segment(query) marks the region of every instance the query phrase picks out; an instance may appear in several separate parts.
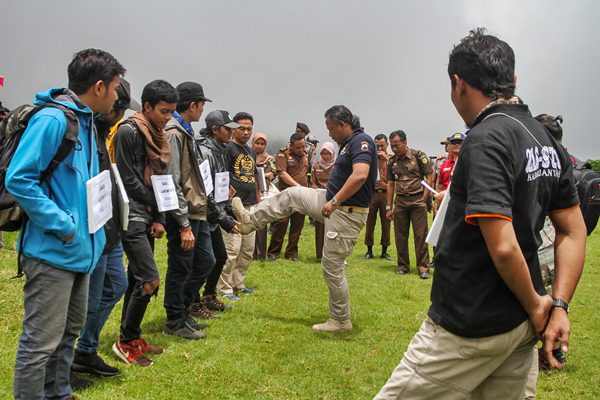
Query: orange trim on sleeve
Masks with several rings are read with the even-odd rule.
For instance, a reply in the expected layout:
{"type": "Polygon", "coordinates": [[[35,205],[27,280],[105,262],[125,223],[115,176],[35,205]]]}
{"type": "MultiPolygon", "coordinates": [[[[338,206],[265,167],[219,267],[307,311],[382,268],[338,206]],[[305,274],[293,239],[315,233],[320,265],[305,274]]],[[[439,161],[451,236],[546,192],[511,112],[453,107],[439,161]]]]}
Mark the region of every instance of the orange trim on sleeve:
{"type": "Polygon", "coordinates": [[[473,214],[465,216],[465,222],[471,225],[478,226],[478,224],[476,220],[478,218],[500,218],[512,222],[512,218],[510,218],[504,215],[498,214],[473,214]]]}
{"type": "Polygon", "coordinates": [[[554,210],[548,212],[548,214],[552,214],[561,212],[574,209],[574,208],[578,208],[580,205],[580,203],[578,203],[575,205],[567,208],[554,210]]]}

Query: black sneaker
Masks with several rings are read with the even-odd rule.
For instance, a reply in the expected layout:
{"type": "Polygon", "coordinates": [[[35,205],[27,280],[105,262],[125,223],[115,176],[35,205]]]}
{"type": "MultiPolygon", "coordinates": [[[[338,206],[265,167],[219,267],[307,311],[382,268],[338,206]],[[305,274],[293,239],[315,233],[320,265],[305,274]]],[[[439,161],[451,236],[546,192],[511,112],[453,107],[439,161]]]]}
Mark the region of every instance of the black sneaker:
{"type": "Polygon", "coordinates": [[[74,357],[71,369],[76,372],[108,377],[117,375],[121,372],[116,368],[105,363],[103,359],[95,352],[88,354],[83,354],[78,351],[74,351],[74,357]]]}
{"type": "Polygon", "coordinates": [[[369,251],[367,251],[367,252],[363,257],[363,259],[373,259],[374,257],[373,253],[369,251]]]}
{"type": "Polygon", "coordinates": [[[388,261],[393,261],[393,258],[386,252],[382,252],[381,256],[379,257],[382,259],[384,259],[388,261]]]}
{"type": "Polygon", "coordinates": [[[202,339],[206,336],[203,332],[195,329],[184,319],[184,320],[169,322],[165,325],[163,332],[167,334],[179,337],[183,339],[192,340],[197,340],[202,339]]]}
{"type": "Polygon", "coordinates": [[[84,390],[93,386],[94,384],[92,381],[86,380],[78,377],[72,373],[70,373],[70,385],[73,391],[80,391],[84,390]]]}
{"type": "Polygon", "coordinates": [[[185,322],[187,323],[193,328],[197,330],[203,330],[207,328],[207,326],[206,324],[197,322],[193,317],[188,314],[187,314],[185,318],[185,322]]]}

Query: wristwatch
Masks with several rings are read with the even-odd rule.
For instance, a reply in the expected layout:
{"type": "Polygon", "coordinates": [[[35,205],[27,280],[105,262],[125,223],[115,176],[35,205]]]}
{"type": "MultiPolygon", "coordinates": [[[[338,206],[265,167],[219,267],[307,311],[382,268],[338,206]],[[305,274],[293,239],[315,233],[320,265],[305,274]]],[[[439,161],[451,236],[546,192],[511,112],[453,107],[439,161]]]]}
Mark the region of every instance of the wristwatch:
{"type": "Polygon", "coordinates": [[[333,198],[332,196],[331,202],[333,206],[337,206],[338,204],[338,202],[335,196],[333,198]]]}
{"type": "Polygon", "coordinates": [[[562,299],[557,298],[553,300],[552,305],[553,309],[555,307],[563,308],[568,314],[570,310],[568,303],[562,300],[562,299]]]}

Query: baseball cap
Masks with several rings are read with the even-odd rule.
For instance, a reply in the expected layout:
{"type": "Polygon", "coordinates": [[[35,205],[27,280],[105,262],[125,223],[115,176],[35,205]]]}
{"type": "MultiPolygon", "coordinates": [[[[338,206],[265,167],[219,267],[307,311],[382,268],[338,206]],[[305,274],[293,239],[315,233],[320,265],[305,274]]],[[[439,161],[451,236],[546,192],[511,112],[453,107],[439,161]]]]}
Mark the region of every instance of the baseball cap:
{"type": "Polygon", "coordinates": [[[207,102],[212,102],[212,100],[208,99],[204,94],[203,88],[199,83],[186,81],[177,85],[176,89],[179,95],[179,102],[190,101],[196,101],[203,100],[207,102]]]}
{"type": "Polygon", "coordinates": [[[215,126],[225,126],[229,128],[238,128],[242,126],[234,122],[231,119],[228,112],[223,110],[216,110],[209,113],[205,118],[206,126],[208,130],[215,126]]]}
{"type": "Polygon", "coordinates": [[[447,137],[447,142],[449,142],[453,140],[459,140],[463,141],[466,139],[466,135],[463,133],[455,133],[447,137]]]}
{"type": "Polygon", "coordinates": [[[296,128],[301,130],[306,134],[310,133],[310,129],[309,128],[306,124],[301,122],[297,122],[296,128]]]}
{"type": "Polygon", "coordinates": [[[118,99],[119,103],[121,103],[127,108],[134,111],[138,112],[142,110],[141,106],[138,102],[131,98],[131,94],[130,85],[128,81],[121,77],[119,86],[117,89],[118,99]]]}
{"type": "Polygon", "coordinates": [[[318,143],[319,143],[319,141],[315,135],[308,135],[305,140],[313,144],[318,143]]]}

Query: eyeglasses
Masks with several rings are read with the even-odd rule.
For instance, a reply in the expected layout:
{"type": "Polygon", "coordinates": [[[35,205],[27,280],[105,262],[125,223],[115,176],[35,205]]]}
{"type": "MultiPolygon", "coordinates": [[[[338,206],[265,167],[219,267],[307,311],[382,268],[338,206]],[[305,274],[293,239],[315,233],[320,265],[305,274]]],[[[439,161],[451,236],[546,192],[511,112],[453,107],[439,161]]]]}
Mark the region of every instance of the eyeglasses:
{"type": "Polygon", "coordinates": [[[464,142],[461,140],[451,140],[449,143],[452,145],[462,144],[464,142]]]}

